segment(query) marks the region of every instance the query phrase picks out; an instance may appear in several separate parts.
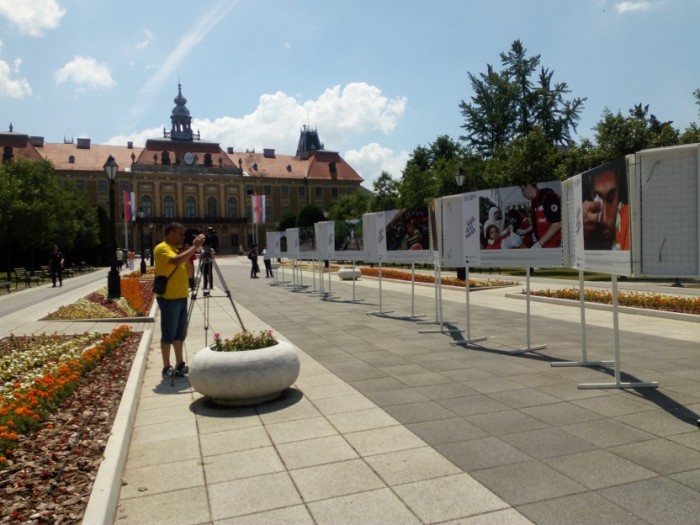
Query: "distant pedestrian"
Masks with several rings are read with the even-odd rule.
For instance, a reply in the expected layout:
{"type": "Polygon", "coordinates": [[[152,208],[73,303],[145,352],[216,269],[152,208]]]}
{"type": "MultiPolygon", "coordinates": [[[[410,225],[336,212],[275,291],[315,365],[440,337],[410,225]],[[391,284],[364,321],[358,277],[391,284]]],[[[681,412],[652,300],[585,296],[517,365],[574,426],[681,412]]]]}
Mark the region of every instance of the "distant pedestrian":
{"type": "Polygon", "coordinates": [[[124,261],[124,254],[122,249],[118,248],[117,247],[116,254],[116,262],[118,271],[122,272],[121,271],[123,267],[124,261]]]}
{"type": "Polygon", "coordinates": [[[259,273],[260,269],[259,270],[257,245],[253,245],[253,246],[248,253],[248,257],[251,262],[251,269],[250,278],[258,278],[257,274],[259,273]]]}
{"type": "Polygon", "coordinates": [[[266,278],[272,278],[273,276],[270,256],[269,255],[265,247],[264,246],[262,252],[264,264],[266,271],[266,278]]]}
{"type": "Polygon", "coordinates": [[[49,263],[50,273],[53,285],[52,287],[56,287],[57,280],[59,282],[59,286],[62,286],[62,273],[64,265],[64,257],[62,253],[58,249],[57,245],[54,244],[49,254],[49,263]]]}
{"type": "Polygon", "coordinates": [[[135,252],[133,251],[128,251],[127,256],[128,266],[129,270],[134,270],[135,252]]]}

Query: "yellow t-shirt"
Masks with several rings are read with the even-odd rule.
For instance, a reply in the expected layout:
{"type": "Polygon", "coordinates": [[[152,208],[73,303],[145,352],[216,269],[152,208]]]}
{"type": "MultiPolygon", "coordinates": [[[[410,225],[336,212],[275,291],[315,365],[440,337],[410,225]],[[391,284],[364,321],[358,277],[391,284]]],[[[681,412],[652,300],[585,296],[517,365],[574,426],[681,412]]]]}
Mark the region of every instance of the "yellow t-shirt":
{"type": "Polygon", "coordinates": [[[163,276],[167,277],[172,273],[168,281],[166,291],[162,297],[169,299],[176,299],[187,298],[189,290],[188,285],[188,278],[185,263],[178,265],[174,271],[175,266],[168,262],[177,255],[177,248],[165,242],[162,242],[154,248],[155,272],[156,276],[163,276]]]}

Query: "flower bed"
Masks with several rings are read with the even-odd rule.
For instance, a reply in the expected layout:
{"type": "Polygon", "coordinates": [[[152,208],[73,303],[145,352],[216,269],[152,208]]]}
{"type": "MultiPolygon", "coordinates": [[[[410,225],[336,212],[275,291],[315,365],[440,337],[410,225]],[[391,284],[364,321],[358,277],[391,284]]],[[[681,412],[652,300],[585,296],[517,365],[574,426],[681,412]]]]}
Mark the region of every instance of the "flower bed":
{"type": "Polygon", "coordinates": [[[130,333],[128,326],[120,326],[109,335],[87,334],[80,336],[12,336],[0,340],[0,378],[3,384],[0,388],[0,469],[7,464],[20,435],[36,430],[73,392],[79,379],[97,366],[100,361],[122,343],[130,333]]]}
{"type": "Polygon", "coordinates": [[[9,337],[0,340],[0,356],[23,356],[25,374],[21,374],[19,364],[9,382],[13,389],[19,383],[18,396],[11,395],[9,402],[16,403],[21,412],[9,411],[5,396],[0,403],[2,414],[0,425],[6,434],[16,433],[10,450],[0,450],[4,458],[0,464],[0,523],[80,523],[90,497],[96,473],[103,458],[104,451],[139,342],[141,335],[132,333],[122,326],[108,335],[46,336],[9,337]],[[43,367],[27,356],[43,352],[53,362],[43,367]],[[15,428],[25,424],[34,426],[34,430],[19,431],[15,428]],[[72,357],[64,359],[64,352],[71,348],[72,357]],[[62,384],[61,389],[52,392],[52,387],[62,384]],[[69,340],[82,341],[66,345],[69,340]],[[33,399],[42,406],[37,409],[33,399]],[[47,415],[38,415],[41,410],[47,415]]]}
{"type": "Polygon", "coordinates": [[[54,320],[68,320],[140,317],[146,316],[153,302],[152,280],[145,280],[133,277],[121,278],[121,298],[116,300],[109,300],[107,296],[108,290],[104,287],[69,305],[62,306],[57,310],[49,314],[45,319],[54,320]]]}
{"type": "MultiPolygon", "coordinates": [[[[700,314],[700,297],[675,296],[640,292],[618,291],[618,305],[625,306],[691,314],[700,314]]],[[[531,290],[529,295],[580,301],[580,291],[576,288],[553,290],[548,289],[542,290],[531,290]]],[[[612,304],[612,292],[607,290],[587,289],[584,293],[584,301],[603,304],[612,304]]],[[[522,293],[527,293],[524,289],[522,293]]]]}
{"type": "MultiPolygon", "coordinates": [[[[513,286],[520,283],[512,281],[485,279],[470,279],[469,284],[470,288],[488,288],[509,286],[513,286]]],[[[388,268],[382,268],[381,273],[383,278],[411,281],[411,273],[405,271],[388,268]]],[[[452,277],[441,277],[441,284],[446,285],[464,287],[466,281],[452,277]]],[[[415,273],[415,281],[425,283],[434,283],[434,276],[430,274],[415,273]]],[[[379,268],[361,267],[362,275],[377,277],[379,276],[379,268]]]]}

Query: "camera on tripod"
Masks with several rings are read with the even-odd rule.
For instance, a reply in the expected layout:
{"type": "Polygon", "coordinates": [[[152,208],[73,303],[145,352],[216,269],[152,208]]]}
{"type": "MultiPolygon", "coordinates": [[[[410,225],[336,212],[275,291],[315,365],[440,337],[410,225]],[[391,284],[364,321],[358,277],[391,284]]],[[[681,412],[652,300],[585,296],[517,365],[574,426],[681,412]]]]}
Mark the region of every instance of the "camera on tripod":
{"type": "Polygon", "coordinates": [[[211,248],[218,249],[218,238],[215,231],[213,227],[208,227],[205,231],[205,239],[202,247],[207,247],[211,248]]]}

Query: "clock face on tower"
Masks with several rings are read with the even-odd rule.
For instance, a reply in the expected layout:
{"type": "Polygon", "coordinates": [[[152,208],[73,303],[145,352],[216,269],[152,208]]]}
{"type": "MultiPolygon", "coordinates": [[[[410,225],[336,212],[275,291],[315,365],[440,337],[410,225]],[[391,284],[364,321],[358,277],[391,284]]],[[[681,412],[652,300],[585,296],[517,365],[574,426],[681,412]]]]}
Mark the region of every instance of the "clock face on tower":
{"type": "Polygon", "coordinates": [[[194,156],[192,152],[186,152],[183,157],[184,162],[188,165],[192,165],[194,162],[194,156]]]}

